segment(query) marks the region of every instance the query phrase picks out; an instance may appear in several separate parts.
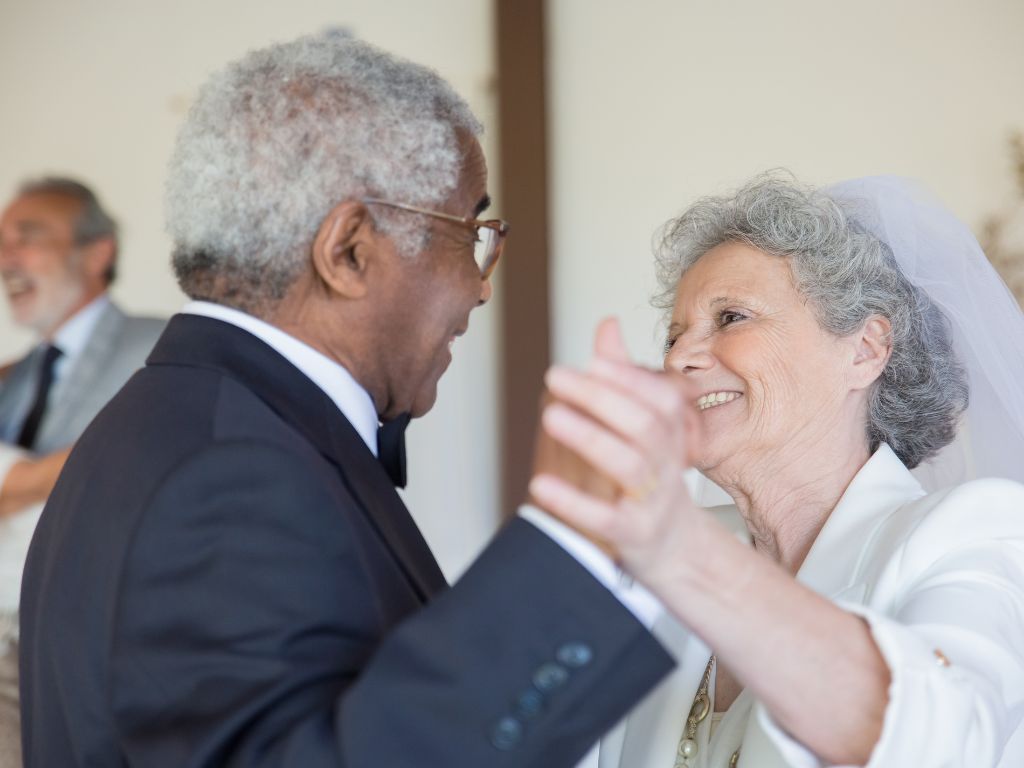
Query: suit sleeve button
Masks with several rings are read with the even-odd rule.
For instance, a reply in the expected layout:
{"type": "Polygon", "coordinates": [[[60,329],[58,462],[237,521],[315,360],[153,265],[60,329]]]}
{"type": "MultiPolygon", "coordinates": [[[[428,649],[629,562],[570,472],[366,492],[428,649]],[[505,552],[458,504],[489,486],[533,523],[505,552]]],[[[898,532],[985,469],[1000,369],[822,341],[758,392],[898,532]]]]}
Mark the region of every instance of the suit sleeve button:
{"type": "Polygon", "coordinates": [[[585,666],[590,663],[593,657],[593,651],[589,646],[583,643],[566,643],[559,648],[556,654],[558,661],[570,668],[580,668],[585,666]]]}
{"type": "Polygon", "coordinates": [[[538,668],[534,674],[532,680],[535,687],[542,692],[550,692],[564,685],[568,679],[569,673],[567,669],[559,664],[551,663],[547,663],[538,668]]]}
{"type": "Polygon", "coordinates": [[[520,722],[516,719],[512,717],[505,717],[500,720],[494,728],[491,735],[491,742],[496,749],[503,751],[507,751],[513,748],[522,740],[523,732],[523,728],[520,722]]]}
{"type": "Polygon", "coordinates": [[[544,706],[544,696],[538,691],[534,689],[529,689],[521,694],[516,702],[517,714],[524,719],[531,719],[540,714],[544,706]]]}

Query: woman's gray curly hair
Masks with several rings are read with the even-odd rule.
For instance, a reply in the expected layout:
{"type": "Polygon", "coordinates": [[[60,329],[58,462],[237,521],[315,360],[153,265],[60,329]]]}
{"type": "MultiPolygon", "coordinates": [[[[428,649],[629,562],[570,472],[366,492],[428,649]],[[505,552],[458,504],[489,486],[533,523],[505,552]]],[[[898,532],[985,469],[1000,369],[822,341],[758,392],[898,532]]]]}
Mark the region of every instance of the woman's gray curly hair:
{"type": "Polygon", "coordinates": [[[679,279],[702,255],[723,242],[742,242],[769,254],[788,258],[798,290],[810,301],[823,328],[840,337],[854,332],[872,315],[884,316],[891,322],[892,355],[870,394],[866,432],[871,451],[884,441],[910,469],[932,456],[955,438],[959,420],[968,403],[967,375],[954,353],[947,319],[922,290],[911,284],[901,272],[890,248],[852,219],[848,210],[821,190],[802,187],[775,174],[759,176],[728,197],[706,197],[664,226],[656,253],[660,291],[653,300],[656,307],[671,312],[679,279]]]}
{"type": "MultiPolygon", "coordinates": [[[[303,38],[251,52],[212,77],[200,91],[179,134],[170,165],[165,195],[167,227],[173,241],[172,261],[180,285],[188,296],[216,301],[259,314],[279,300],[307,264],[316,230],[333,206],[346,199],[373,197],[424,207],[438,207],[455,190],[462,160],[458,134],[479,135],[482,128],[465,103],[441,77],[427,68],[397,58],[340,32],[303,38]]],[[[410,254],[423,245],[426,234],[418,217],[382,209],[372,211],[376,222],[395,239],[402,254],[410,254]]]]}

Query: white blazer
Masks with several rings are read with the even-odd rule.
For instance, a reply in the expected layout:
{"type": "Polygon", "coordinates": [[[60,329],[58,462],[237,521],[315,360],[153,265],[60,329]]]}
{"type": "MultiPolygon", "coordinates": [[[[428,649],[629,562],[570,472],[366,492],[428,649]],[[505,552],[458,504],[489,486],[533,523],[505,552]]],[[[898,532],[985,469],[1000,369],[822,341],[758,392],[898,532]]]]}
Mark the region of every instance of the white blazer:
{"type": "MultiPolygon", "coordinates": [[[[796,579],[845,608],[865,618],[893,675],[882,733],[868,768],[1024,767],[1024,486],[1005,480],[980,479],[928,495],[888,446],[882,445],[855,477],[817,538],[796,579]],[[950,661],[949,667],[939,663],[940,655],[950,661]]],[[[710,653],[701,640],[668,618],[655,630],[679,659],[679,668],[602,741],[597,763],[602,768],[671,768],[684,722],[710,653]]],[[[735,749],[741,747],[738,768],[817,767],[825,765],[774,723],[764,707],[745,692],[732,705],[709,744],[710,717],[698,729],[699,768],[726,768],[735,749]]]]}

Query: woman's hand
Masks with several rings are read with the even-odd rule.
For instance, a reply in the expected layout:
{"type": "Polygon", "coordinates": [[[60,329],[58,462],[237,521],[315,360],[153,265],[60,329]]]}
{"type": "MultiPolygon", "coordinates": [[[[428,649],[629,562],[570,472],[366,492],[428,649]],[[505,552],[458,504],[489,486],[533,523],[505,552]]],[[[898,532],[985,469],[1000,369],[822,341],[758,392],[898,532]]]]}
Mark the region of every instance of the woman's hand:
{"type": "MultiPolygon", "coordinates": [[[[533,474],[556,476],[590,496],[613,503],[620,496],[620,489],[616,482],[589,463],[578,453],[557,440],[542,426],[537,431],[537,436],[535,445],[533,474]]],[[[540,411],[542,415],[551,406],[559,402],[549,391],[545,391],[542,397],[540,411]]],[[[530,499],[531,503],[535,503],[536,499],[530,499]]]]}

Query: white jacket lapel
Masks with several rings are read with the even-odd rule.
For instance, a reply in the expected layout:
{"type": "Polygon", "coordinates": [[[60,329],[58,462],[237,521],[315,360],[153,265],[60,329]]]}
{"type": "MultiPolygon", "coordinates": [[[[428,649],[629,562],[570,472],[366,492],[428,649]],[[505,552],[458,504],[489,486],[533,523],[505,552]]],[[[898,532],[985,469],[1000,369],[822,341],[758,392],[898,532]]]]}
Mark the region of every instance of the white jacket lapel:
{"type": "Polygon", "coordinates": [[[669,615],[664,615],[655,625],[653,632],[678,661],[678,665],[673,673],[659,684],[627,717],[621,742],[621,751],[616,756],[611,742],[606,753],[603,741],[600,768],[661,768],[671,766],[683,728],[710,654],[706,645],[669,615]]]}
{"type": "Polygon", "coordinates": [[[887,445],[883,444],[858,473],[844,493],[816,539],[797,575],[797,580],[825,597],[860,602],[866,597],[861,570],[862,562],[889,513],[911,500],[926,495],[920,485],[887,445]]]}

